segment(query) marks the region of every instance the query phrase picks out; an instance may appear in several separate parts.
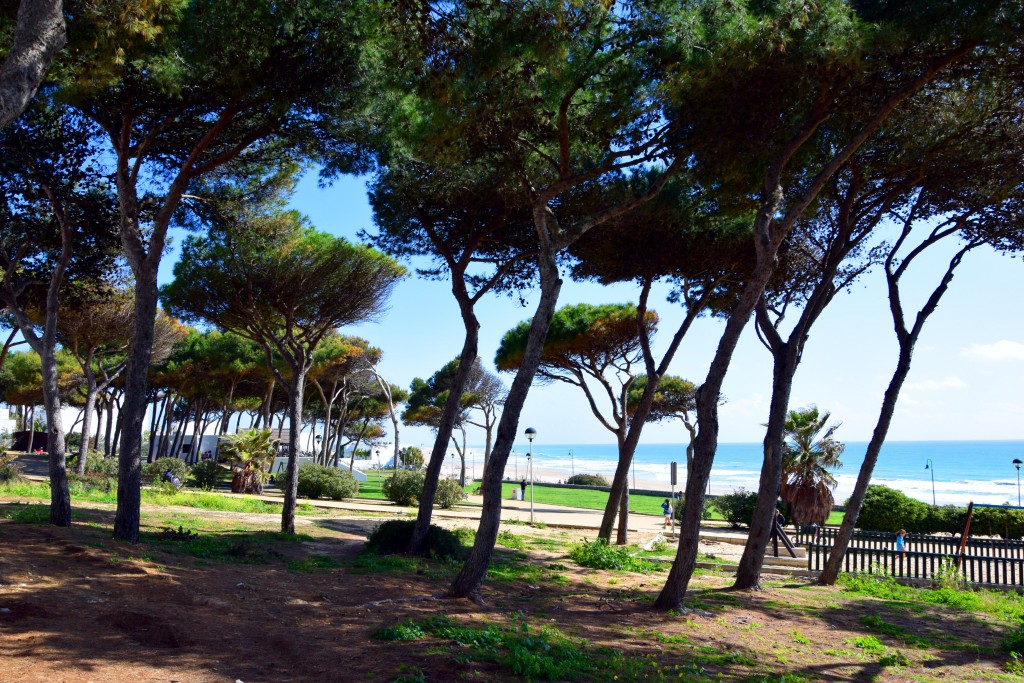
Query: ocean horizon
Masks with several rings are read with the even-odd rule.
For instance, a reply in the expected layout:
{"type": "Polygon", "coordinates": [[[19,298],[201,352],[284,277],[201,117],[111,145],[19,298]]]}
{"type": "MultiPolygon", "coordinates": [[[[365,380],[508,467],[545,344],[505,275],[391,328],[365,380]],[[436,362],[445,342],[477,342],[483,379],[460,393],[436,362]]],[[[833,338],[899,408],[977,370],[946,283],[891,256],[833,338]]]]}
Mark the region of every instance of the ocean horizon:
{"type": "MultiPolygon", "coordinates": [[[[980,503],[1017,505],[1018,501],[1018,472],[1012,463],[1015,458],[1024,459],[1024,440],[993,440],[989,441],[890,441],[883,446],[871,482],[897,489],[909,496],[930,503],[934,500],[938,505],[980,503]]],[[[613,475],[617,459],[616,445],[612,444],[542,444],[534,443],[535,477],[538,481],[564,480],[574,473],[613,475]]],[[[710,491],[714,494],[729,493],[736,489],[757,490],[762,458],[762,443],[720,443],[711,472],[710,491]]],[[[664,443],[638,445],[631,474],[631,487],[634,480],[639,488],[670,489],[669,471],[672,460],[679,463],[679,488],[685,486],[685,443],[664,443]]],[[[867,442],[847,442],[841,461],[844,465],[834,472],[838,482],[835,492],[836,502],[842,505],[851,494],[867,449],[867,442]]],[[[505,477],[515,479],[527,476],[528,444],[517,444],[510,456],[505,477]]],[[[478,475],[482,460],[483,446],[475,445],[467,456],[467,473],[478,475]]],[[[445,472],[458,466],[449,457],[445,472]]]]}

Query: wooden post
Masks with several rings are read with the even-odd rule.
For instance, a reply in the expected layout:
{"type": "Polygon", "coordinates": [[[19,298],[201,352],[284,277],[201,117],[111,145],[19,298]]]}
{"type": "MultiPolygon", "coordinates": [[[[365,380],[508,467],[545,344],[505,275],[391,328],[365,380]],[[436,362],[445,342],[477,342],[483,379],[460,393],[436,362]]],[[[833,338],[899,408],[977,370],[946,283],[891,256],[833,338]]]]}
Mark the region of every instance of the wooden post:
{"type": "Polygon", "coordinates": [[[973,510],[973,501],[971,501],[967,509],[967,516],[964,530],[959,547],[959,552],[957,558],[957,570],[961,568],[964,552],[971,525],[973,510]]]}

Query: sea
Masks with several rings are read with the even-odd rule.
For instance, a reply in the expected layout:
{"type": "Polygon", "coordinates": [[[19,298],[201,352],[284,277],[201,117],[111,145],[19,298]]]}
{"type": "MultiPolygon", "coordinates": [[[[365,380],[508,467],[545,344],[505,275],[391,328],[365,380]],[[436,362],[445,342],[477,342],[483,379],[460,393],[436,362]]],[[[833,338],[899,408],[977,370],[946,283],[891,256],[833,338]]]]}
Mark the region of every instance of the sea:
{"type": "MultiPolygon", "coordinates": [[[[1019,472],[1012,463],[1014,459],[1024,460],[1024,441],[1010,441],[892,441],[884,445],[874,471],[872,482],[900,490],[906,495],[929,503],[965,505],[969,502],[1019,505],[1019,472]]],[[[561,481],[576,473],[613,475],[617,459],[615,444],[540,444],[534,443],[534,478],[539,481],[561,481]]],[[[756,491],[762,459],[762,443],[721,443],[718,447],[711,474],[710,489],[711,494],[728,493],[740,488],[756,491]]],[[[665,491],[670,489],[670,462],[677,461],[679,476],[677,490],[685,486],[685,444],[639,444],[631,473],[631,485],[665,491]]],[[[835,492],[836,503],[843,503],[852,492],[867,448],[867,442],[847,442],[841,461],[843,466],[833,472],[838,482],[835,492]]],[[[505,475],[515,481],[528,476],[526,448],[517,447],[509,459],[505,475]]],[[[477,476],[481,465],[483,448],[478,446],[468,455],[467,464],[477,476]]]]}

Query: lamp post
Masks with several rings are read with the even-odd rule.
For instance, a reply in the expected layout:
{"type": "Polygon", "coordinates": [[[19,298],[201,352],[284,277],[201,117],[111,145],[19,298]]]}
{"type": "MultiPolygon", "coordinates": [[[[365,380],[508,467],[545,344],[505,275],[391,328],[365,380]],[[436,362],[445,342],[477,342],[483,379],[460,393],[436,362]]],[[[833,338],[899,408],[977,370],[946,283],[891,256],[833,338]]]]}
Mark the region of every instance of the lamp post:
{"type": "Polygon", "coordinates": [[[1018,458],[1016,458],[1011,462],[1016,468],[1017,472],[1018,494],[1018,507],[1022,506],[1021,505],[1021,496],[1020,473],[1021,467],[1024,462],[1018,458]]]}
{"type": "Polygon", "coordinates": [[[380,450],[376,448],[375,453],[378,463],[378,476],[382,468],[382,466],[380,458],[380,450]]]}
{"type": "Polygon", "coordinates": [[[936,506],[935,490],[934,475],[934,467],[931,459],[926,459],[926,470],[930,470],[933,495],[933,507],[936,506]]]}
{"type": "Polygon", "coordinates": [[[529,461],[530,490],[531,494],[530,503],[530,521],[531,525],[534,524],[534,495],[533,472],[533,460],[532,443],[537,433],[535,429],[531,427],[525,430],[525,434],[530,442],[530,448],[528,457],[529,461]]]}
{"type": "MultiPolygon", "coordinates": [[[[317,454],[316,456],[318,460],[322,454],[321,451],[321,445],[323,441],[323,436],[319,434],[315,436],[315,440],[317,445],[317,454]]],[[[324,458],[324,464],[326,464],[326,458],[324,458]]]]}

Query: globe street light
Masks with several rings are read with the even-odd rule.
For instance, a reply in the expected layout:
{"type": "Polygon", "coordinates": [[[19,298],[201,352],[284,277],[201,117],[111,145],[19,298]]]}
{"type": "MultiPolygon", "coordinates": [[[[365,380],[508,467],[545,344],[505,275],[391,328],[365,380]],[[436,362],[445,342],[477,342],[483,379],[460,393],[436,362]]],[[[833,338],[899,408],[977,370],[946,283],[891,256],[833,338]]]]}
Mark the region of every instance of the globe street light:
{"type": "Polygon", "coordinates": [[[1021,495],[1020,476],[1020,472],[1021,466],[1024,462],[1016,457],[1011,463],[1016,467],[1017,472],[1018,494],[1018,507],[1022,506],[1021,505],[1021,495]]]}
{"type": "Polygon", "coordinates": [[[536,437],[537,432],[533,427],[525,429],[525,433],[530,443],[530,448],[528,457],[529,461],[530,490],[531,494],[530,503],[530,522],[532,526],[534,523],[534,487],[532,443],[534,438],[536,437]]]}
{"type": "MultiPolygon", "coordinates": [[[[322,455],[321,451],[321,447],[323,440],[323,436],[318,434],[314,437],[317,445],[317,452],[316,457],[318,458],[322,455]]],[[[325,463],[326,465],[326,458],[324,458],[325,463]]]]}
{"type": "Polygon", "coordinates": [[[931,459],[926,459],[926,470],[931,470],[931,477],[933,496],[933,507],[936,506],[935,490],[934,477],[934,467],[931,459]]]}

